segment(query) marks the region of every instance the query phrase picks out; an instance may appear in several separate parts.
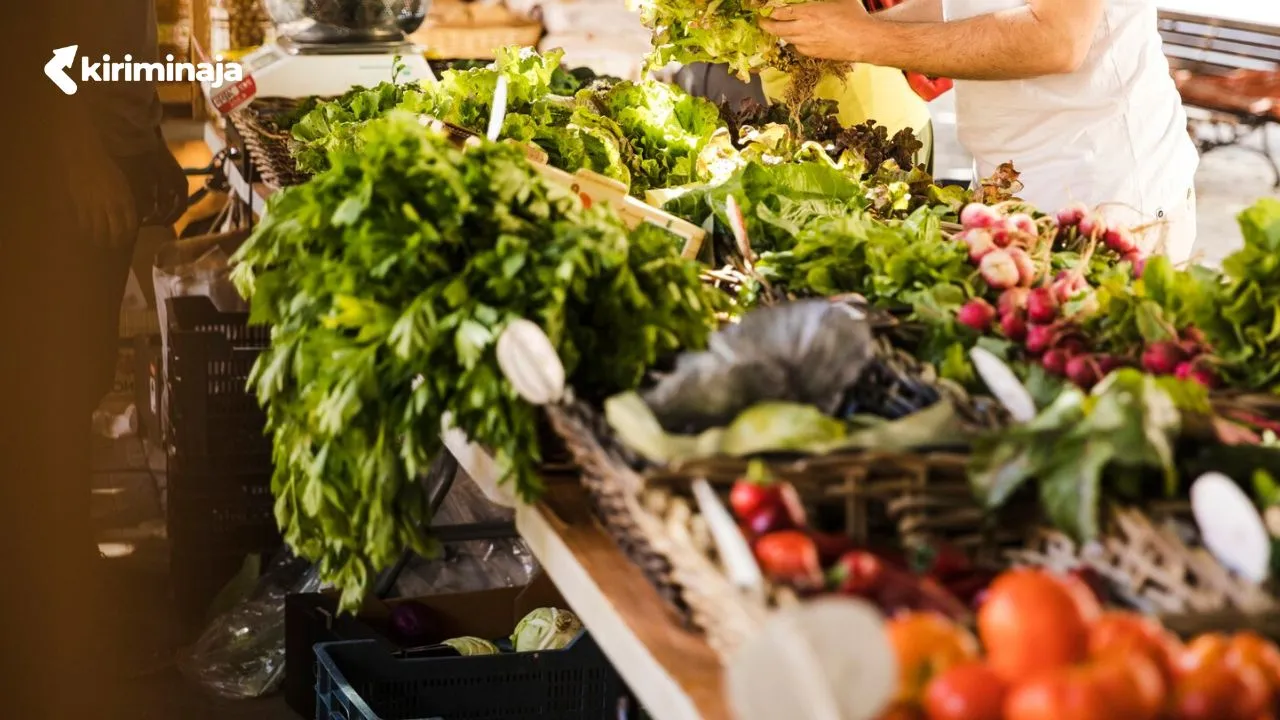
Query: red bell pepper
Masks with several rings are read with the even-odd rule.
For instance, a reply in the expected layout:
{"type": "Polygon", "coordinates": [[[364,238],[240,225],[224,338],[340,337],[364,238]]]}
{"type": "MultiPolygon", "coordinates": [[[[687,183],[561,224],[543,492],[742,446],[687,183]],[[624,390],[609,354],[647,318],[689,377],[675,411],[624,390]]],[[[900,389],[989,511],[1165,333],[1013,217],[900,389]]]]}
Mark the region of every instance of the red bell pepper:
{"type": "MultiPolygon", "coordinates": [[[[905,72],[908,83],[914,92],[926,102],[930,102],[949,91],[953,86],[952,80],[945,78],[932,78],[922,74],[913,72],[905,72]]],[[[864,4],[870,14],[886,10],[899,4],[903,0],[864,0],[864,4]]]]}

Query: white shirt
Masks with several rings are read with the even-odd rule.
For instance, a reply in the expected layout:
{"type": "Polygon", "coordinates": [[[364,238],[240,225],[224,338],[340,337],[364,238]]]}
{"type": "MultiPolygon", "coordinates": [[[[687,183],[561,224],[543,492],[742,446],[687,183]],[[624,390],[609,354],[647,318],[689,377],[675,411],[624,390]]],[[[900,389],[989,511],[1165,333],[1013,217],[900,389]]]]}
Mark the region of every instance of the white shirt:
{"type": "MultiPolygon", "coordinates": [[[[965,81],[955,83],[958,138],[975,159],[977,177],[989,177],[1000,163],[1013,161],[1025,189],[1018,195],[1046,213],[1077,200],[1094,207],[1106,203],[1129,206],[1149,223],[1184,205],[1198,165],[1198,153],[1187,131],[1187,118],[1161,46],[1155,0],[1108,0],[1084,64],[1075,73],[1012,81],[965,81]]],[[[1024,0],[942,0],[945,20],[959,20],[1025,5],[1024,0]]]]}

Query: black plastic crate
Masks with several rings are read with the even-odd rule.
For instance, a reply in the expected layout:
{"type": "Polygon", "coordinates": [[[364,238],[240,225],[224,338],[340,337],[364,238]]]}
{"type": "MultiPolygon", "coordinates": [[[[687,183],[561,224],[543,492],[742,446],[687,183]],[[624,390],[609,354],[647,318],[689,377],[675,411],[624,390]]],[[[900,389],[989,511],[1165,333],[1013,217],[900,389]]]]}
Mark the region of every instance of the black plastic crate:
{"type": "Polygon", "coordinates": [[[269,328],[248,325],[248,313],[220,313],[207,297],[180,297],[167,300],[167,358],[164,381],[165,443],[167,451],[167,523],[171,557],[171,575],[181,610],[198,620],[207,605],[235,572],[248,554],[273,552],[281,543],[274,517],[270,485],[272,470],[270,438],[265,435],[265,415],[246,385],[254,363],[269,341],[269,328]]]}
{"type": "Polygon", "coordinates": [[[436,717],[451,720],[519,720],[537,718],[560,720],[602,720],[616,718],[629,691],[590,635],[584,632],[570,647],[556,651],[463,657],[397,658],[387,646],[372,639],[323,644],[316,646],[316,718],[326,720],[429,720],[436,717]]]}
{"type": "Polygon", "coordinates": [[[316,717],[316,701],[315,648],[318,644],[354,640],[384,640],[381,634],[358,616],[338,613],[336,597],[321,593],[288,594],[285,600],[285,677],[283,683],[283,691],[286,703],[298,715],[309,720],[316,717]]]}
{"type": "Polygon", "coordinates": [[[248,313],[220,313],[209,299],[204,297],[180,297],[168,299],[168,350],[166,383],[168,390],[168,443],[170,456],[191,462],[235,458],[241,470],[265,469],[270,467],[270,440],[264,433],[266,416],[246,386],[255,361],[269,343],[269,327],[248,325],[248,313]]]}

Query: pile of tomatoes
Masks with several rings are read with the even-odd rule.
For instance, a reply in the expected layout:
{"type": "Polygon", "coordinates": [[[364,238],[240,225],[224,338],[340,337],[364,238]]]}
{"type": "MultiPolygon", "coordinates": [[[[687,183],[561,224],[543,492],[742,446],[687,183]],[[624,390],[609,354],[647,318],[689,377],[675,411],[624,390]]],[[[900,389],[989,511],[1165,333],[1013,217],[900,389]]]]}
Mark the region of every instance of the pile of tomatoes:
{"type": "Polygon", "coordinates": [[[900,679],[896,700],[879,720],[1276,720],[1276,703],[1280,695],[1280,649],[1254,633],[1200,635],[1185,645],[1153,619],[1127,612],[1103,611],[1094,593],[1079,578],[1059,576],[1043,570],[1019,569],[1001,574],[988,589],[976,615],[977,635],[937,613],[906,613],[888,621],[888,631],[899,663],[900,679]]]}
{"type": "Polygon", "coordinates": [[[818,531],[808,524],[804,507],[793,486],[785,482],[759,482],[744,478],[734,484],[728,502],[764,576],[772,583],[789,587],[803,595],[833,593],[870,601],[887,614],[911,610],[937,612],[959,621],[970,614],[970,605],[995,575],[975,568],[963,552],[943,544],[917,549],[915,562],[900,553],[856,547],[848,536],[818,531]]]}

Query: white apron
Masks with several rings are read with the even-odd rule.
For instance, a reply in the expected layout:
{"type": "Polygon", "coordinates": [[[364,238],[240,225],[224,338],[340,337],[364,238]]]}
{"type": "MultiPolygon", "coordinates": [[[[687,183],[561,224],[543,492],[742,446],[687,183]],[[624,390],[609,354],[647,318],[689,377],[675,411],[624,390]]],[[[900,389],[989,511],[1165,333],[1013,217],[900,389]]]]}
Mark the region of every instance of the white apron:
{"type": "MultiPolygon", "coordinates": [[[[1154,0],[1108,0],[1085,63],[1075,73],[1012,81],[956,81],[957,130],[961,142],[975,159],[977,177],[987,177],[1003,162],[1013,161],[1025,187],[1020,196],[1047,213],[1076,200],[1099,207],[1116,221],[1132,226],[1157,223],[1142,242],[1150,250],[1164,250],[1176,263],[1188,258],[1195,240],[1194,178],[1199,156],[1187,130],[1187,118],[1161,46],[1154,0]]],[[[1026,5],[1025,0],[942,0],[946,21],[960,20],[1026,5]]]]}

